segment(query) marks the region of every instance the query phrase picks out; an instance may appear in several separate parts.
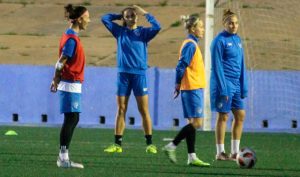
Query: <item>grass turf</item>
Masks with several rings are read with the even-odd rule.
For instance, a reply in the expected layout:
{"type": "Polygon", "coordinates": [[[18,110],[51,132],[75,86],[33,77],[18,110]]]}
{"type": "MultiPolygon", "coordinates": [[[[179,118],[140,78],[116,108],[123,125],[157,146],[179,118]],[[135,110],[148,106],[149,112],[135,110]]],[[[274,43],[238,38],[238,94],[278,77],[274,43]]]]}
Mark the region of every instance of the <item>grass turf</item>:
{"type": "MultiPolygon", "coordinates": [[[[59,128],[37,127],[14,127],[0,126],[0,176],[14,177],[13,176],[43,177],[52,176],[75,177],[79,176],[90,177],[170,177],[210,176],[212,177],[221,176],[235,176],[239,177],[243,176],[258,177],[281,177],[300,176],[300,134],[274,133],[244,133],[241,147],[250,147],[255,150],[258,158],[256,166],[252,169],[240,169],[235,162],[226,162],[214,161],[215,151],[214,136],[214,132],[197,132],[196,152],[201,160],[211,163],[212,166],[208,168],[190,167],[186,165],[187,156],[185,142],[181,142],[177,150],[178,165],[171,164],[162,152],[160,151],[155,155],[145,153],[145,142],[142,130],[126,130],[123,140],[123,153],[119,154],[108,154],[103,152],[104,148],[113,142],[113,129],[94,129],[76,128],[70,148],[70,156],[72,161],[84,163],[85,169],[61,169],[56,166],[56,160],[58,153],[58,146],[59,128]],[[4,133],[11,129],[15,130],[19,136],[5,136],[4,133]]],[[[167,143],[163,141],[163,138],[173,138],[178,131],[154,131],[154,142],[160,150],[167,143]]],[[[227,134],[225,148],[230,153],[230,134],[227,134]]]]}

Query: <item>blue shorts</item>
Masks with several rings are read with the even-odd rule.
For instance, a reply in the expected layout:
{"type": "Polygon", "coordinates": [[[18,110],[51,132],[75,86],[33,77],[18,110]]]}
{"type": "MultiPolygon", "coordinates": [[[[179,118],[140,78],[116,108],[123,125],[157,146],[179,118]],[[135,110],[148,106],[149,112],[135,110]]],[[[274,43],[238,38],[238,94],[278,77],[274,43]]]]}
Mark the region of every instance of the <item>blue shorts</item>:
{"type": "Polygon", "coordinates": [[[135,96],[143,96],[148,94],[147,81],[146,75],[133,74],[127,73],[119,72],[117,78],[117,93],[115,93],[119,96],[130,96],[131,92],[132,89],[133,91],[135,96]]]}
{"type": "Polygon", "coordinates": [[[239,110],[244,109],[244,102],[242,98],[241,99],[241,94],[239,89],[234,93],[232,93],[229,97],[227,102],[225,99],[225,97],[218,96],[216,99],[216,111],[219,112],[227,113],[231,111],[232,109],[236,109],[239,110]]]}
{"type": "Polygon", "coordinates": [[[60,112],[62,113],[77,112],[81,112],[81,93],[76,93],[61,91],[59,91],[60,103],[60,112]]]}
{"type": "Polygon", "coordinates": [[[204,109],[203,89],[199,89],[195,90],[182,90],[181,93],[182,104],[183,108],[184,118],[203,118],[204,116],[204,112],[203,107],[204,109]]]}

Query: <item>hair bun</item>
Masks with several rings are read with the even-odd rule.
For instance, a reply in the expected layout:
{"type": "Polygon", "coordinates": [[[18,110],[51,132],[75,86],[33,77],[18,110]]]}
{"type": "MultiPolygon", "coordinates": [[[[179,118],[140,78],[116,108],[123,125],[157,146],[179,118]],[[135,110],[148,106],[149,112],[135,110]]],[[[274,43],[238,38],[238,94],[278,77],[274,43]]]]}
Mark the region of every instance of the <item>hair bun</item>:
{"type": "Polygon", "coordinates": [[[224,9],[223,14],[224,15],[231,15],[235,13],[233,12],[229,9],[224,9]]]}
{"type": "Polygon", "coordinates": [[[181,21],[185,22],[186,21],[189,19],[189,15],[181,15],[180,17],[181,21]]]}
{"type": "Polygon", "coordinates": [[[71,4],[67,4],[65,7],[66,11],[69,11],[67,12],[73,11],[73,5],[71,4]]]}
{"type": "Polygon", "coordinates": [[[223,12],[223,20],[222,18],[223,23],[225,23],[229,17],[234,16],[232,15],[237,15],[229,9],[225,9],[223,12]]]}

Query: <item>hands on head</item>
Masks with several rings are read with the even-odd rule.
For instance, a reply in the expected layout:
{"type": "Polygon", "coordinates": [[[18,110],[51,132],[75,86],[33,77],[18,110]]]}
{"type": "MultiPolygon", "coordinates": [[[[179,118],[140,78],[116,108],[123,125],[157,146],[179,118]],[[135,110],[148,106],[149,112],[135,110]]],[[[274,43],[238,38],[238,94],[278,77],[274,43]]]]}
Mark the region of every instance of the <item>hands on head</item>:
{"type": "Polygon", "coordinates": [[[134,8],[139,15],[144,15],[148,13],[148,12],[144,10],[144,9],[137,5],[133,5],[132,7],[134,8]]]}

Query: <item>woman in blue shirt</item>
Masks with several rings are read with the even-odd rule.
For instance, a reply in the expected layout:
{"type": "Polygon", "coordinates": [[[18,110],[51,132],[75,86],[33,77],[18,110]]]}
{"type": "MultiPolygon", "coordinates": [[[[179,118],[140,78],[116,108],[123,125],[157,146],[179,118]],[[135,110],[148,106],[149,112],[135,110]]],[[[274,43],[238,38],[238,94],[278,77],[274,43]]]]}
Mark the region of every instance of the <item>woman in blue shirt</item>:
{"type": "Polygon", "coordinates": [[[210,85],[211,105],[212,111],[217,111],[217,118],[215,130],[217,154],[216,155],[216,160],[235,160],[237,152],[239,151],[239,146],[243,127],[243,123],[245,116],[244,103],[243,99],[247,96],[248,89],[243,47],[242,46],[242,42],[240,38],[237,34],[238,27],[239,27],[237,15],[229,10],[224,10],[223,23],[225,30],[218,34],[213,41],[211,47],[211,59],[212,63],[210,85]],[[234,118],[232,123],[231,146],[231,152],[230,156],[225,153],[224,142],[226,126],[230,111],[232,111],[234,118]]]}
{"type": "Polygon", "coordinates": [[[57,162],[57,167],[68,168],[85,168],[82,164],[70,161],[69,154],[69,148],[72,138],[75,129],[79,121],[80,114],[81,110],[81,93],[82,83],[84,79],[84,74],[85,56],[82,44],[80,42],[78,35],[79,32],[86,29],[90,20],[89,11],[85,7],[81,6],[73,6],[72,4],[68,4],[65,8],[65,17],[70,21],[70,26],[63,35],[60,42],[59,53],[59,58],[55,66],[55,74],[50,86],[51,91],[55,92],[59,91],[60,101],[60,112],[64,114],[64,121],[61,129],[60,136],[60,148],[58,157],[57,162]]]}
{"type": "Polygon", "coordinates": [[[198,15],[192,15],[188,16],[181,16],[188,34],[187,38],[184,40],[180,49],[179,60],[176,69],[176,75],[175,92],[174,98],[176,98],[181,91],[181,96],[184,115],[188,122],[188,124],[182,128],[176,136],[173,141],[166,145],[163,149],[171,161],[171,162],[176,163],[177,160],[175,151],[180,142],[184,139],[186,139],[188,154],[188,160],[187,164],[193,166],[198,166],[203,167],[210,166],[210,164],[202,161],[197,156],[195,152],[196,130],[202,126],[203,122],[203,107],[203,90],[206,85],[204,64],[201,52],[198,46],[199,38],[204,38],[204,26],[203,21],[199,19],[198,15]]]}
{"type": "Polygon", "coordinates": [[[139,6],[134,5],[134,6],[125,8],[121,14],[107,14],[102,17],[102,21],[105,26],[117,40],[117,65],[118,69],[117,88],[117,100],[118,108],[116,117],[115,134],[115,143],[104,150],[106,152],[112,153],[117,152],[122,152],[122,148],[121,146],[123,133],[125,128],[125,116],[127,109],[128,102],[132,89],[136,98],[139,111],[142,117],[142,122],[147,145],[146,152],[151,153],[157,153],[157,149],[152,143],[152,124],[148,106],[148,91],[146,73],[148,60],[147,51],[148,42],[155,37],[161,28],[159,23],[154,17],[139,6]],[[152,26],[147,28],[141,26],[137,26],[138,15],[145,16],[147,20],[152,26]],[[114,22],[116,20],[123,20],[123,27],[114,22]]]}

